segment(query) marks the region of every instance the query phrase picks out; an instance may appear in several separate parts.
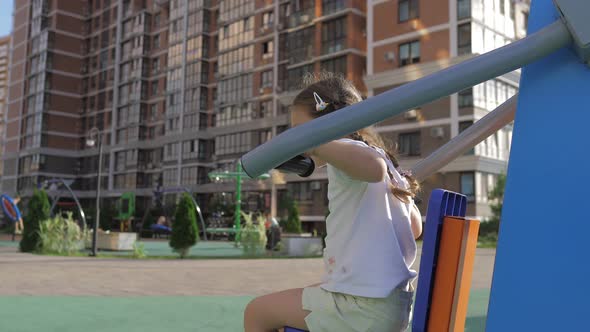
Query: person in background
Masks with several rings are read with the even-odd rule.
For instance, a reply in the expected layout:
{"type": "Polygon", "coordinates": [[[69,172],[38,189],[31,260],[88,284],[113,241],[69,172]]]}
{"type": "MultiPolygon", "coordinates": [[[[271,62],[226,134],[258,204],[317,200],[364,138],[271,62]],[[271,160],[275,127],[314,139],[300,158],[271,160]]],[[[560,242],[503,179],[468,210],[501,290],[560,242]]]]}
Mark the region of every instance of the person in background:
{"type": "MultiPolygon", "coordinates": [[[[15,223],[15,234],[22,234],[24,230],[24,223],[22,217],[23,216],[19,216],[19,220],[15,223]]],[[[13,202],[16,207],[21,200],[21,199],[20,195],[18,195],[14,198],[13,202]]]]}

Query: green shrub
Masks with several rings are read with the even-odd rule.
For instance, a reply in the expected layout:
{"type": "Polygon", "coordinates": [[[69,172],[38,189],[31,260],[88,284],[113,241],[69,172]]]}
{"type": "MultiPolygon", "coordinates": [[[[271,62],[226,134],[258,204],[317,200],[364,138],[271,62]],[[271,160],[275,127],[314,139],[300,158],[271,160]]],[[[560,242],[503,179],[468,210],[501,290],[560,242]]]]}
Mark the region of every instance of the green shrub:
{"type": "Polygon", "coordinates": [[[267,241],[265,225],[265,219],[263,216],[259,216],[257,220],[257,224],[254,224],[253,219],[253,214],[251,213],[247,214],[242,212],[245,222],[244,226],[240,229],[240,242],[242,246],[244,254],[249,256],[253,256],[265,251],[267,241]]]}
{"type": "Polygon", "coordinates": [[[133,250],[132,257],[134,258],[141,259],[147,257],[147,252],[146,252],[144,243],[138,241],[133,244],[133,250]]]}
{"type": "Polygon", "coordinates": [[[183,258],[188,254],[190,247],[194,246],[197,242],[199,232],[196,221],[196,214],[195,207],[190,195],[188,193],[184,193],[181,198],[176,210],[174,224],[173,222],[172,233],[170,239],[170,245],[175,252],[179,253],[180,257],[183,258]]]}
{"type": "Polygon", "coordinates": [[[39,225],[39,229],[38,233],[40,240],[40,244],[37,251],[44,254],[49,254],[70,255],[78,251],[83,248],[85,242],[89,237],[89,232],[85,229],[81,229],[79,225],[73,220],[72,213],[68,213],[66,218],[59,214],[52,218],[42,221],[39,225]]]}
{"type": "Polygon", "coordinates": [[[293,233],[298,234],[302,233],[302,228],[300,219],[299,214],[297,202],[291,199],[288,208],[288,216],[286,221],[281,225],[286,233],[293,233]]]}
{"type": "Polygon", "coordinates": [[[50,206],[48,197],[45,191],[36,189],[28,205],[28,213],[24,220],[24,227],[23,236],[19,245],[21,252],[34,252],[39,248],[41,240],[39,234],[40,222],[50,219],[50,206]]]}

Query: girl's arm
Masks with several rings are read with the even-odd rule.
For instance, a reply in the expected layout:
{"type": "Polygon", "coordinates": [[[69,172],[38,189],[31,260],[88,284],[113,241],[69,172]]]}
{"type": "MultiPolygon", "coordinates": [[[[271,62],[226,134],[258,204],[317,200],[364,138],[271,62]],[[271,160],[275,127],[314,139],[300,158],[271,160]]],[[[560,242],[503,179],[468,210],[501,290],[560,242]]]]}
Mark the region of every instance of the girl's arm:
{"type": "Polygon", "coordinates": [[[350,177],[354,179],[366,182],[382,182],[387,173],[387,167],[385,161],[381,155],[372,149],[367,147],[339,141],[333,141],[316,148],[310,152],[311,155],[320,159],[330,164],[343,172],[350,177]]]}
{"type": "Polygon", "coordinates": [[[410,215],[411,221],[411,228],[415,239],[419,238],[422,233],[422,218],[419,210],[415,203],[413,203],[411,207],[410,215]]]}

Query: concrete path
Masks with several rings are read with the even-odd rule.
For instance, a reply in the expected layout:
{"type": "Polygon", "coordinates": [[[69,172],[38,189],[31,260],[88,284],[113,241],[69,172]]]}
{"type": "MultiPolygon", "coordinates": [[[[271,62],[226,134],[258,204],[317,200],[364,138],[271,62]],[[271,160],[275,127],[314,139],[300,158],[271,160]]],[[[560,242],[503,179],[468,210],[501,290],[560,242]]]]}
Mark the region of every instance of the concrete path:
{"type": "MultiPolygon", "coordinates": [[[[65,257],[45,256],[17,253],[15,247],[0,247],[0,295],[73,295],[122,296],[165,295],[258,295],[289,288],[300,287],[316,283],[320,280],[323,268],[321,259],[244,259],[196,260],[165,259],[161,260],[98,259],[87,257],[65,257]]],[[[472,288],[476,290],[490,288],[495,253],[495,249],[477,249],[472,288]]]]}

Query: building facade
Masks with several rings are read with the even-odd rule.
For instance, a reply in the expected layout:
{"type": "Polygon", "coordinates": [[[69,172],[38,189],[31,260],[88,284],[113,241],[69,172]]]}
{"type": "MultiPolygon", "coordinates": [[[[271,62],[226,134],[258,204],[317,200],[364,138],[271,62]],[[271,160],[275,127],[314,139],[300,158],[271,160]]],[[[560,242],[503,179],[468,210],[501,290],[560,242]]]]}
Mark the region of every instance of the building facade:
{"type": "MultiPolygon", "coordinates": [[[[362,87],[366,61],[366,2],[353,0],[93,0],[79,1],[57,0],[15,0],[8,97],[2,163],[6,171],[1,183],[3,192],[28,194],[46,179],[58,177],[73,181],[72,186],[79,198],[89,203],[95,194],[98,171],[98,148],[85,145],[92,128],[100,130],[103,145],[102,186],[104,198],[115,199],[128,190],[136,193],[139,209],[149,206],[156,188],[186,187],[199,195],[200,202],[206,207],[211,200],[232,201],[235,194],[234,180],[210,181],[209,171],[235,169],[237,159],[244,153],[288,128],[287,101],[298,88],[304,73],[323,69],[342,73],[362,87]]],[[[302,185],[287,185],[283,182],[249,180],[243,184],[243,200],[249,209],[274,210],[286,192],[302,185]]],[[[304,185],[318,195],[326,193],[325,179],[304,185]]],[[[325,207],[303,203],[302,210],[323,216],[325,207]]]]}
{"type": "MultiPolygon", "coordinates": [[[[508,0],[456,0],[436,1],[414,0],[392,1],[373,0],[368,3],[368,26],[367,75],[365,79],[369,97],[440,70],[475,56],[503,46],[525,36],[529,6],[527,2],[508,0]]],[[[516,71],[502,76],[379,123],[376,130],[397,144],[402,166],[408,168],[430,154],[512,96],[517,92],[520,73],[516,71]]],[[[497,175],[506,171],[512,133],[511,126],[507,126],[478,145],[472,150],[428,178],[423,184],[423,195],[426,199],[434,188],[444,188],[467,194],[469,203],[466,214],[483,219],[491,214],[487,193],[494,188],[497,175]]],[[[422,204],[421,209],[425,214],[426,204],[422,204]]]]}
{"type": "MultiPolygon", "coordinates": [[[[6,111],[6,102],[8,86],[8,69],[10,50],[10,36],[6,36],[1,38],[0,39],[0,147],[3,144],[2,139],[4,135],[5,127],[4,119],[4,115],[6,111]]],[[[0,163],[0,178],[2,174],[2,163],[0,163]]],[[[0,157],[2,152],[0,151],[0,157]]]]}

